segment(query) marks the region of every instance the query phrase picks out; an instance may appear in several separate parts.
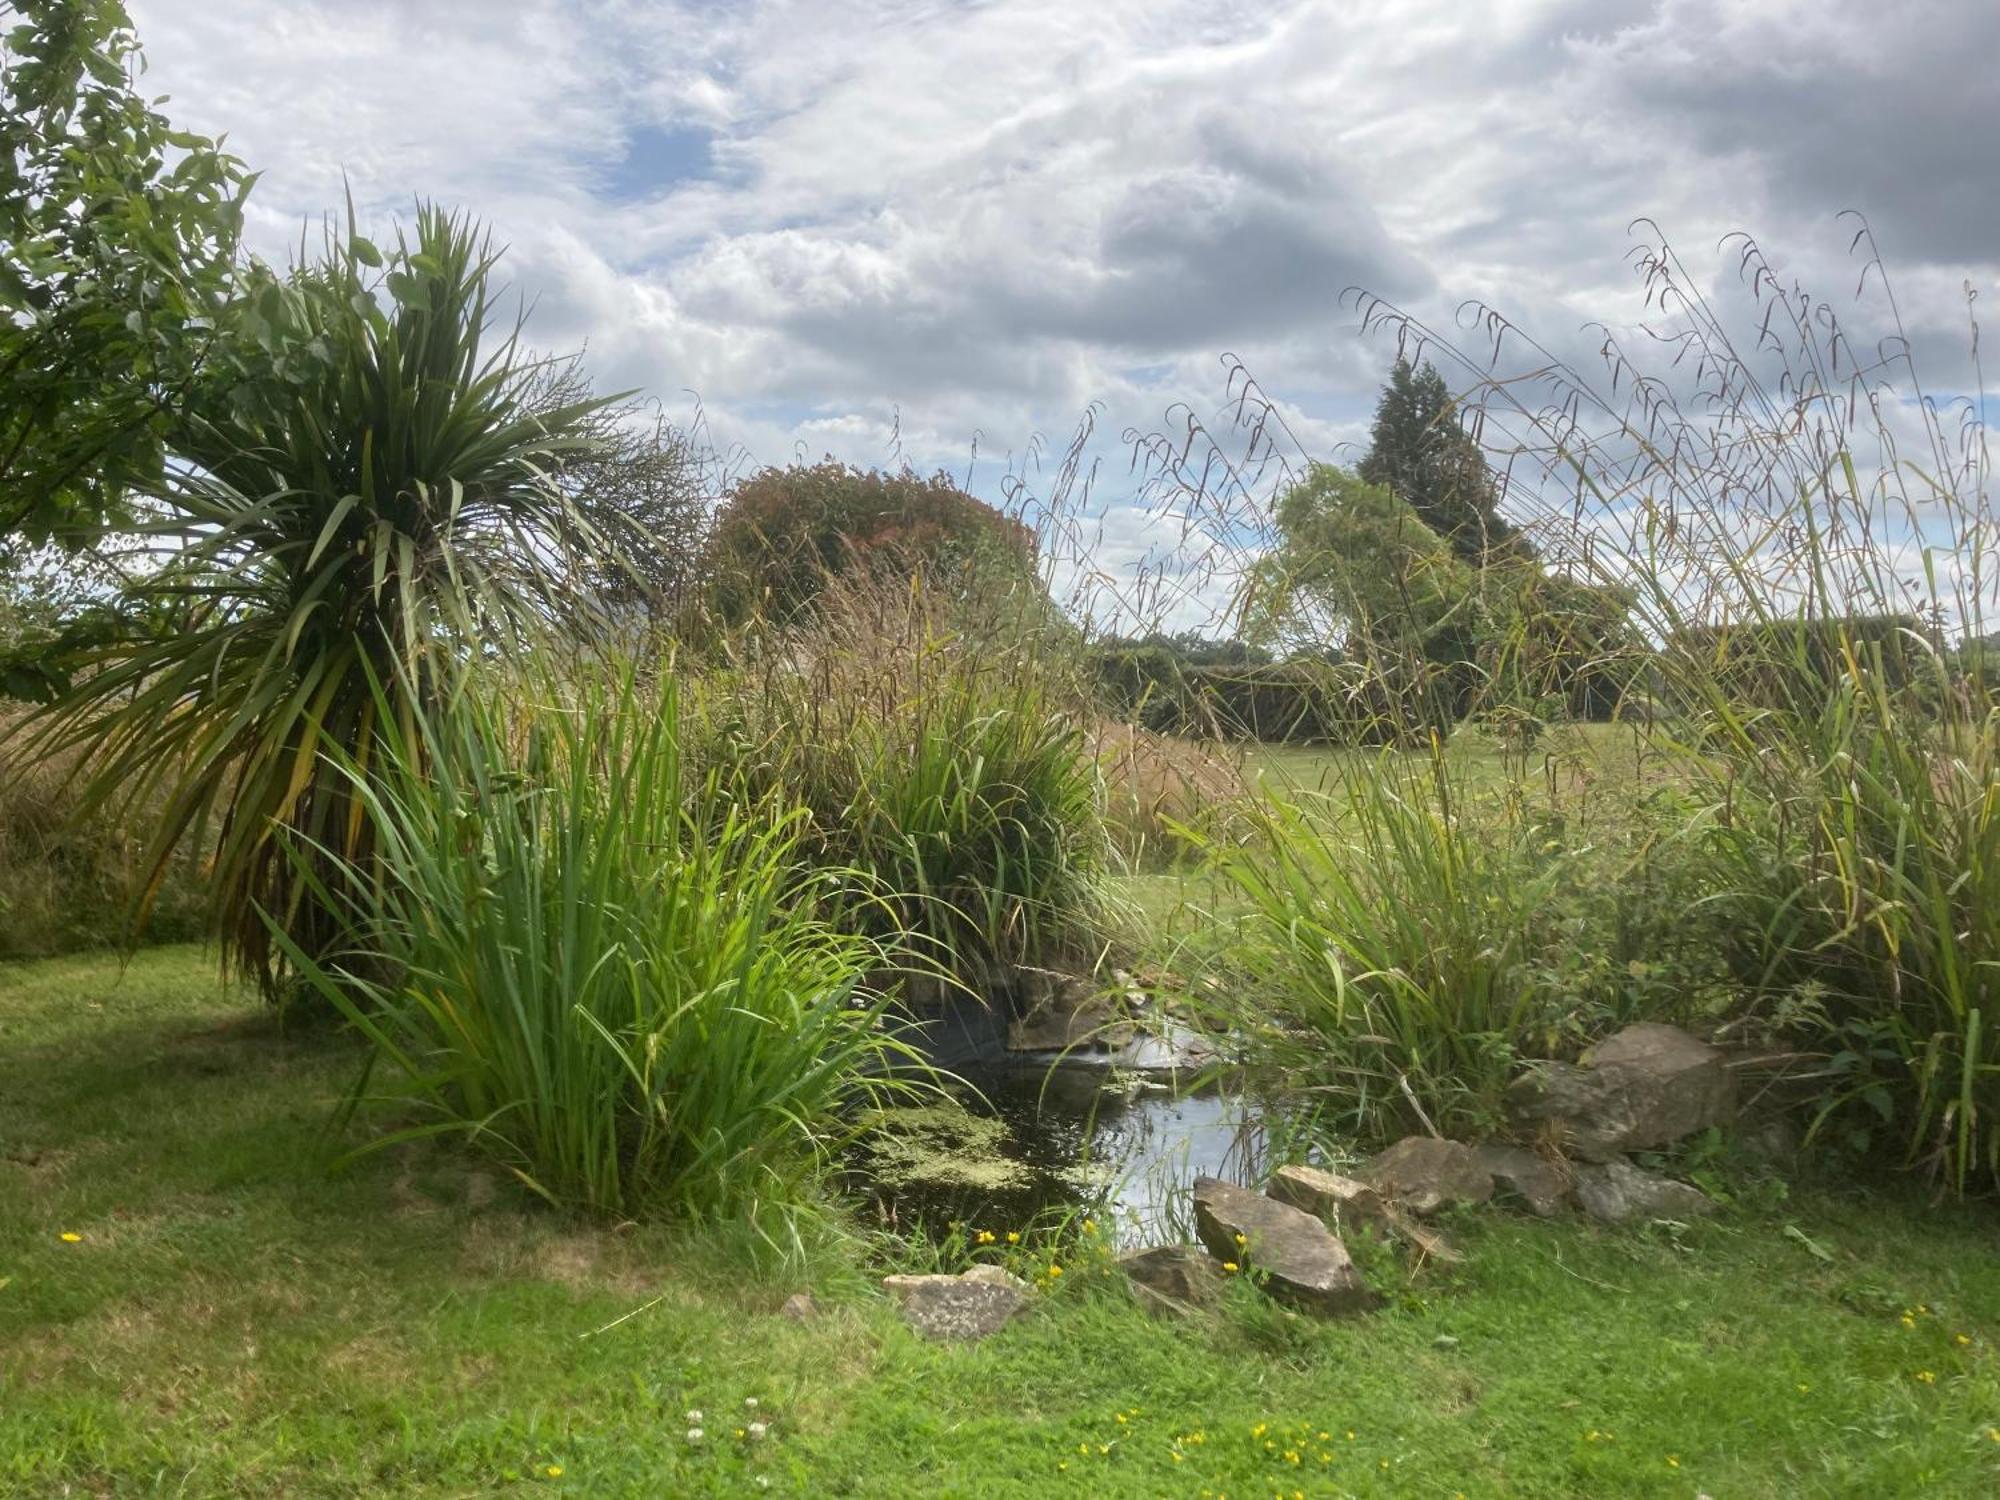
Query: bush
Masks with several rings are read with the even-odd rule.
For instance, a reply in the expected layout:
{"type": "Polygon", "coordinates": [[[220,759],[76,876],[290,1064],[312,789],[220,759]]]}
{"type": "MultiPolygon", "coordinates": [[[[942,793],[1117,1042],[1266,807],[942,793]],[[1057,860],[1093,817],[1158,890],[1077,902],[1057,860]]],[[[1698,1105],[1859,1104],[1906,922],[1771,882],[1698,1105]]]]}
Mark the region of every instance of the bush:
{"type": "Polygon", "coordinates": [[[1626,811],[1619,822],[1586,830],[1556,808],[1523,809],[1517,794],[1480,797],[1468,789],[1441,751],[1414,761],[1388,753],[1344,770],[1331,793],[1264,796],[1254,809],[1251,839],[1215,848],[1214,868],[1249,913],[1228,935],[1221,961],[1240,967],[1249,983],[1226,989],[1215,1016],[1346,1130],[1380,1140],[1417,1129],[1475,1138],[1501,1127],[1501,1097],[1523,1059],[1571,1056],[1627,1020],[1719,1020],[1732,995],[1701,906],[1702,852],[1680,802],[1626,811]]]}
{"type": "Polygon", "coordinates": [[[136,937],[162,941],[187,941],[203,934],[208,895],[195,846],[187,840],[172,853],[150,898],[150,917],[141,931],[134,932],[133,921],[146,890],[144,854],[156,810],[142,806],[124,818],[103,810],[81,811],[73,756],[33,759],[4,743],[11,726],[0,711],[0,959],[39,957],[87,949],[114,947],[136,937]]]}
{"type": "Polygon", "coordinates": [[[419,747],[391,737],[387,765],[366,776],[340,762],[379,830],[379,878],[349,867],[344,891],[357,940],[341,957],[317,964],[273,922],[272,932],[307,981],[369,1039],[421,1124],[391,1134],[459,1133],[551,1202],[624,1217],[649,1212],[748,1219],[775,1246],[795,1236],[845,1109],[895,1089],[877,1075],[899,1049],[877,1027],[883,1001],[862,983],[885,959],[877,945],[827,924],[796,872],[801,821],[766,807],[730,803],[714,780],[696,781],[682,760],[677,692],[642,693],[628,677],[617,690],[465,697],[440,709],[419,747]]]}
{"type": "Polygon", "coordinates": [[[907,471],[893,474],[857,469],[828,460],[816,465],[765,469],[738,484],[717,516],[709,549],[708,569],[719,615],[732,624],[757,616],[781,625],[795,621],[820,595],[831,578],[886,582],[922,572],[934,586],[952,593],[967,593],[985,572],[1007,583],[1031,578],[1036,548],[1031,530],[963,491],[942,473],[925,479],[907,471]]]}
{"type": "Polygon", "coordinates": [[[968,980],[984,981],[1017,964],[1058,964],[1090,956],[1096,944],[1107,850],[1094,768],[1085,734],[1054,674],[1033,655],[1032,641],[970,638],[939,622],[939,606],[919,591],[866,587],[836,590],[819,620],[784,637],[752,665],[712,677],[705,687],[710,755],[750,800],[768,798],[803,807],[810,818],[800,844],[815,864],[859,877],[850,892],[849,920],[884,943],[904,942],[968,980]]]}

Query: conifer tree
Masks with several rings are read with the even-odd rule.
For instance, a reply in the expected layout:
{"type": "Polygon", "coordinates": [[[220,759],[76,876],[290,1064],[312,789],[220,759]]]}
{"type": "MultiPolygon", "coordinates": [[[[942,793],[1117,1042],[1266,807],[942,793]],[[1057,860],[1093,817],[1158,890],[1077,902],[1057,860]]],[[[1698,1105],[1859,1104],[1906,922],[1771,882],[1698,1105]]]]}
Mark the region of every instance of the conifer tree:
{"type": "Polygon", "coordinates": [[[1388,488],[1410,505],[1425,525],[1445,539],[1459,558],[1480,565],[1502,550],[1520,556],[1526,549],[1525,539],[1497,512],[1497,488],[1477,443],[1459,426],[1455,405],[1441,376],[1428,361],[1416,369],[1399,357],[1377,406],[1369,452],[1357,468],[1362,480],[1388,488]]]}

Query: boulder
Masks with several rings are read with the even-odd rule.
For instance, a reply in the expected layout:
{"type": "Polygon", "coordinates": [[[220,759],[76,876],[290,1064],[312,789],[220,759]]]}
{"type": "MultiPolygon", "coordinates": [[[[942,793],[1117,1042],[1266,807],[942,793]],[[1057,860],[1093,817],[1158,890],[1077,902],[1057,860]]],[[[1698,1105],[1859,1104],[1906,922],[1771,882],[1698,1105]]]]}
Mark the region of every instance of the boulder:
{"type": "Polygon", "coordinates": [[[1018,1010],[1008,1027],[1006,1046],[1009,1052],[1058,1052],[1078,1048],[1101,1048],[1122,1045],[1133,1034],[1116,996],[1095,992],[1088,978],[1023,966],[1015,971],[1018,1010]]]}
{"type": "Polygon", "coordinates": [[[1727,1123],[1735,1113],[1736,1083],[1724,1053],[1678,1028],[1654,1023],[1636,1023],[1605,1039],[1579,1065],[1547,1064],[1516,1080],[1506,1095],[1509,1115],[1522,1128],[1555,1124],[1568,1151],[1589,1161],[1608,1162],[1628,1151],[1664,1147],[1709,1126],[1727,1123]]]}
{"type": "Polygon", "coordinates": [[[1432,1214],[1449,1205],[1483,1203],[1491,1198],[1494,1186],[1492,1174],[1482,1163],[1477,1149],[1460,1143],[1431,1137],[1412,1136],[1400,1141],[1372,1159],[1363,1170],[1364,1179],[1394,1203],[1420,1216],[1432,1214]]]}
{"type": "Polygon", "coordinates": [[[1496,1188],[1522,1200],[1533,1213],[1546,1218],[1561,1212],[1570,1188],[1569,1176],[1558,1165],[1524,1148],[1499,1144],[1483,1144],[1475,1149],[1480,1164],[1491,1176],[1496,1188]]]}
{"type": "Polygon", "coordinates": [[[1387,1234],[1393,1227],[1388,1206],[1373,1186],[1353,1178],[1309,1166],[1289,1165],[1276,1169],[1267,1190],[1271,1197],[1324,1219],[1338,1231],[1367,1226],[1387,1234]]]}
{"type": "Polygon", "coordinates": [[[1602,1223],[1616,1224],[1638,1219],[1682,1219],[1710,1214],[1716,1205],[1704,1194],[1690,1185],[1641,1169],[1621,1159],[1605,1163],[1584,1165],[1577,1168],[1573,1192],[1576,1203],[1588,1216],[1602,1223]]]}
{"type": "Polygon", "coordinates": [[[1385,1240],[1403,1243],[1423,1258],[1456,1264],[1461,1258],[1442,1236],[1420,1225],[1371,1186],[1355,1179],[1307,1166],[1279,1167],[1268,1187],[1269,1196],[1325,1219],[1338,1233],[1366,1230],[1385,1240]]]}
{"type": "Polygon", "coordinates": [[[780,1315],[791,1321],[800,1322],[810,1321],[819,1315],[819,1307],[810,1292],[798,1292],[788,1297],[780,1308],[780,1315]]]}
{"type": "Polygon", "coordinates": [[[1329,1315],[1357,1313],[1375,1306],[1378,1299],[1370,1292],[1340,1240],[1315,1216],[1250,1190],[1212,1178],[1197,1179],[1193,1192],[1197,1228],[1203,1242],[1216,1258],[1255,1269],[1270,1295],[1303,1310],[1329,1315]]]}
{"type": "Polygon", "coordinates": [[[982,1267],[962,1275],[894,1275],[884,1278],[882,1286],[899,1304],[905,1320],[920,1336],[943,1341],[971,1341],[985,1338],[1028,1309],[1030,1298],[1025,1286],[997,1267],[982,1267]]]}
{"type": "Polygon", "coordinates": [[[1131,1251],[1119,1256],[1116,1265],[1129,1279],[1141,1303],[1157,1314],[1180,1312],[1213,1301],[1220,1291],[1222,1275],[1215,1262],[1199,1245],[1166,1245],[1131,1251]]]}

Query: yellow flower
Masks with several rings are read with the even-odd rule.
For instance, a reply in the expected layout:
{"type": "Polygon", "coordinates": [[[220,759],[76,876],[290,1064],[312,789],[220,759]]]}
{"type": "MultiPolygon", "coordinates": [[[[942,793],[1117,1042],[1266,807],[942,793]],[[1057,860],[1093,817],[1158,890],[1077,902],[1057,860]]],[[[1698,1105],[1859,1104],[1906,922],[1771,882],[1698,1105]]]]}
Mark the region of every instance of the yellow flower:
{"type": "Polygon", "coordinates": [[[1097,1233],[1097,1227],[1094,1220],[1087,1218],[1082,1222],[1083,1233],[1093,1235],[1097,1233]]]}
{"type": "Polygon", "coordinates": [[[1356,1433],[1352,1430],[1348,1430],[1345,1434],[1346,1439],[1353,1442],[1356,1438],[1356,1433]]]}
{"type": "Polygon", "coordinates": [[[1067,1460],[1061,1460],[1058,1464],[1059,1471],[1066,1471],[1068,1467],[1068,1463],[1067,1460]]]}
{"type": "Polygon", "coordinates": [[[1287,1449],[1283,1455],[1286,1462],[1296,1465],[1301,1462],[1301,1455],[1297,1450],[1287,1449]]]}
{"type": "Polygon", "coordinates": [[[1171,1454],[1172,1462],[1179,1463],[1184,1461],[1182,1454],[1174,1450],[1171,1454]]]}
{"type": "Polygon", "coordinates": [[[1323,1442],[1330,1440],[1330,1434],[1325,1431],[1319,1431],[1316,1435],[1318,1440],[1323,1442]]]}
{"type": "Polygon", "coordinates": [[[1672,1455],[1668,1455],[1666,1459],[1667,1466],[1676,1469],[1680,1468],[1680,1462],[1677,1456],[1672,1455]]]}
{"type": "Polygon", "coordinates": [[[73,1231],[62,1231],[59,1237],[63,1242],[72,1244],[81,1242],[83,1237],[80,1233],[73,1231]]]}
{"type": "Polygon", "coordinates": [[[1906,1313],[1900,1319],[1901,1325],[1907,1329],[1913,1329],[1915,1326],[1915,1319],[1911,1314],[1906,1313]]]}
{"type": "Polygon", "coordinates": [[[1051,1278],[1060,1277],[1063,1273],[1063,1269],[1060,1265],[1052,1264],[1048,1269],[1048,1274],[1051,1278]]]}
{"type": "Polygon", "coordinates": [[[1225,1261],[1222,1267],[1226,1273],[1234,1274],[1240,1269],[1237,1263],[1233,1261],[1225,1261]]]}
{"type": "Polygon", "coordinates": [[[1968,1346],[1971,1342],[1969,1336],[1962,1332],[1954,1334],[1954,1342],[1960,1346],[1968,1346]]]}
{"type": "Polygon", "coordinates": [[[1263,1436],[1268,1429],[1268,1423],[1261,1422],[1252,1427],[1251,1432],[1252,1438],[1259,1438],[1263,1436]]]}
{"type": "Polygon", "coordinates": [[[1241,1233],[1234,1234],[1234,1243],[1240,1247],[1247,1246],[1247,1237],[1241,1233]]]}
{"type": "Polygon", "coordinates": [[[1804,1393],[1809,1392],[1810,1388],[1809,1384],[1802,1382],[1798,1384],[1797,1388],[1800,1393],[1804,1393]]]}
{"type": "Polygon", "coordinates": [[[1007,1242],[1011,1245],[1018,1244],[1020,1240],[1020,1236],[1018,1232],[1010,1231],[1005,1236],[1007,1242]]]}
{"type": "Polygon", "coordinates": [[[982,1229],[977,1231],[975,1238],[977,1243],[983,1245],[995,1243],[995,1235],[989,1230],[982,1229]]]}
{"type": "Polygon", "coordinates": [[[1122,1413],[1115,1414],[1114,1420],[1121,1425],[1125,1424],[1128,1420],[1126,1414],[1122,1413]]]}
{"type": "Polygon", "coordinates": [[[1915,1379],[1922,1383],[1929,1384],[1934,1384],[1936,1379],[1934,1372],[1927,1370],[1921,1370],[1915,1373],[1915,1379]]]}
{"type": "Polygon", "coordinates": [[[1986,1431],[1986,1435],[1988,1439],[1996,1443],[2000,1443],[2000,1427],[1989,1427],[1986,1431]]]}
{"type": "Polygon", "coordinates": [[[550,1464],[545,1467],[544,1472],[547,1477],[552,1479],[561,1477],[564,1472],[562,1466],[555,1464],[550,1464]]]}

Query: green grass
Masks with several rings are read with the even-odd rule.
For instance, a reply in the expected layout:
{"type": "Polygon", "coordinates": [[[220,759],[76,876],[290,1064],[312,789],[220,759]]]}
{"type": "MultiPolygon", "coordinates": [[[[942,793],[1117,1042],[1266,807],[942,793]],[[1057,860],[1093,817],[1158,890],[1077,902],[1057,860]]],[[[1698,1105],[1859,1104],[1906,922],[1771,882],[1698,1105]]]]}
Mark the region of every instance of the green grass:
{"type": "Polygon", "coordinates": [[[1684,1230],[1610,1233],[1485,1213],[1456,1230],[1471,1261],[1456,1281],[1418,1280],[1381,1316],[1326,1326],[1278,1315],[1245,1286],[1215,1318],[1170,1326],[1146,1320],[1082,1263],[1029,1319],[975,1348],[928,1347],[902,1329],[844,1248],[827,1246],[814,1279],[826,1313],[800,1325],[775,1315],[792,1284],[746,1278],[730,1234],[588,1227],[559,1217],[437,1142],[382,1154],[329,1174],[326,1119],[358,1066],[352,1043],[324,1032],[280,1033],[248,994],[220,989],[199,950],[162,948],[120,968],[99,956],[0,968],[0,1493],[11,1495],[708,1495],[774,1494],[891,1496],[1310,1495],[1983,1495],[2000,1484],[2000,1294],[1991,1205],[1926,1207],[1914,1195],[1816,1192],[1684,1230]],[[749,1396],[773,1431],[754,1451],[733,1437],[749,1396]],[[707,1441],[689,1448],[687,1409],[701,1408],[707,1441]]]}

